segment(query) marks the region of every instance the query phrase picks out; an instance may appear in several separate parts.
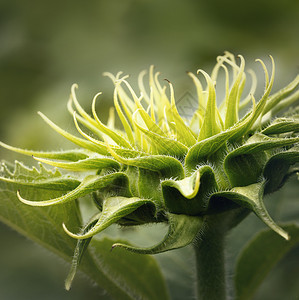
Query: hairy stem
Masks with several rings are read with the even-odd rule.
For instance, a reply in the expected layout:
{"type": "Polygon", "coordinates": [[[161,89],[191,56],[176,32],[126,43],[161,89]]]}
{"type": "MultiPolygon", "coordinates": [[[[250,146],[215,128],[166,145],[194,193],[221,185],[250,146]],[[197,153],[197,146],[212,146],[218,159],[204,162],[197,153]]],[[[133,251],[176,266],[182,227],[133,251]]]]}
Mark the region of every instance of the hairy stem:
{"type": "Polygon", "coordinates": [[[225,227],[217,217],[214,216],[207,219],[205,230],[200,234],[199,238],[195,241],[194,246],[196,259],[197,283],[197,299],[206,300],[225,300],[227,297],[225,269],[224,249],[225,227]]]}

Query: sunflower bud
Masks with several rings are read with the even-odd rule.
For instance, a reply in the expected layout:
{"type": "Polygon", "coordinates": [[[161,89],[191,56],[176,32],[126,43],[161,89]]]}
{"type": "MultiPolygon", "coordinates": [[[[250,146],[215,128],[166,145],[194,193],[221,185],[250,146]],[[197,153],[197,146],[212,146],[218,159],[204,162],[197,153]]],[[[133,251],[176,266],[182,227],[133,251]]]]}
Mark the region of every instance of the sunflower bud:
{"type": "MultiPolygon", "coordinates": [[[[1,143],[3,147],[28,155],[32,155],[39,162],[63,169],[72,171],[69,176],[61,175],[47,181],[47,185],[53,189],[59,189],[59,184],[67,186],[70,191],[58,198],[35,201],[22,198],[22,191],[18,192],[18,199],[26,204],[34,206],[49,206],[68,202],[91,194],[98,211],[79,233],[70,232],[65,223],[63,226],[66,233],[79,241],[91,238],[114,223],[128,226],[149,223],[166,222],[169,226],[169,231],[162,242],[150,248],[140,248],[119,244],[114,244],[139,253],[158,253],[186,246],[192,242],[202,229],[208,216],[240,209],[253,212],[268,226],[287,240],[289,235],[271,219],[263,203],[263,195],[277,191],[294,171],[291,166],[299,161],[299,119],[298,108],[290,111],[279,117],[274,117],[277,113],[290,106],[299,99],[299,75],[286,87],[271,95],[275,71],[274,61],[271,56],[272,68],[270,77],[264,63],[260,61],[265,73],[265,90],[259,101],[255,101],[256,76],[250,71],[252,85],[249,94],[244,96],[243,91],[247,77],[245,71],[245,61],[241,55],[239,66],[232,54],[226,53],[219,57],[211,75],[199,69],[204,82],[196,75],[188,72],[197,90],[197,106],[191,118],[186,118],[179,113],[175,99],[174,87],[168,81],[162,86],[152,66],[149,71],[148,87],[143,82],[145,72],[141,73],[138,80],[140,92],[136,93],[128,82],[126,77],[119,73],[115,76],[109,73],[105,73],[115,85],[113,96],[114,108],[123,128],[116,128],[114,124],[114,110],[110,111],[108,123],[104,125],[96,111],[96,103],[101,94],[96,95],[92,102],[92,116],[86,113],[77,100],[76,93],[77,85],[72,86],[68,109],[73,117],[74,123],[81,137],[70,134],[51,121],[44,114],[39,113],[43,120],[53,129],[80,148],[72,151],[54,152],[41,152],[24,150],[1,143]],[[220,68],[225,71],[225,97],[218,106],[215,86],[220,68]],[[247,113],[241,113],[247,109],[247,113]]],[[[36,181],[31,184],[38,186],[41,182],[36,181]]]]}

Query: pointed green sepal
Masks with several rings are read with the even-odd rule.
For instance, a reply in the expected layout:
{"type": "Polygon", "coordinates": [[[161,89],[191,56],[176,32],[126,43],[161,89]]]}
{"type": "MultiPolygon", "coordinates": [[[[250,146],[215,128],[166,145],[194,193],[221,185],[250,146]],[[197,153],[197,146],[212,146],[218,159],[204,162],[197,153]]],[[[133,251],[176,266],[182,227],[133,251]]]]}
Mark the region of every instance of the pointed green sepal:
{"type": "Polygon", "coordinates": [[[138,168],[138,173],[134,176],[138,176],[137,187],[139,197],[144,198],[157,199],[160,204],[162,207],[161,198],[162,200],[161,185],[161,175],[157,172],[146,169],[140,168],[138,168]]]}
{"type": "Polygon", "coordinates": [[[169,228],[167,234],[161,242],[156,245],[152,247],[147,248],[143,248],[135,247],[119,243],[117,243],[112,246],[113,248],[120,247],[124,248],[130,251],[141,254],[156,254],[164,252],[175,249],[181,248],[186,246],[193,242],[194,239],[198,236],[203,225],[203,219],[200,217],[172,214],[168,213],[167,215],[169,222],[169,228]]]}
{"type": "Polygon", "coordinates": [[[41,158],[54,159],[60,160],[75,161],[82,159],[84,159],[88,157],[88,151],[85,149],[79,149],[60,151],[42,151],[28,150],[16,147],[11,146],[0,141],[0,146],[8,150],[29,156],[33,156],[41,158]]]}
{"type": "MultiPolygon", "coordinates": [[[[65,288],[67,291],[70,290],[73,281],[79,267],[84,254],[85,253],[92,238],[87,238],[89,239],[85,239],[77,240],[77,242],[72,260],[70,270],[65,281],[65,288]]],[[[94,218],[84,227],[82,232],[84,233],[88,231],[94,226],[97,221],[94,218]]]]}
{"type": "Polygon", "coordinates": [[[129,215],[135,211],[139,208],[144,205],[150,205],[151,207],[155,207],[155,202],[151,200],[147,199],[142,199],[135,197],[130,198],[122,197],[111,197],[104,200],[102,213],[100,214],[98,219],[94,226],[84,233],[80,234],[74,234],[68,230],[65,224],[62,225],[67,234],[74,238],[79,239],[84,239],[92,237],[98,233],[102,231],[114,223],[116,223],[121,219],[129,215]]]}
{"type": "Polygon", "coordinates": [[[37,160],[43,163],[53,166],[69,170],[77,171],[88,170],[92,170],[94,169],[99,170],[108,168],[111,169],[119,170],[120,168],[120,164],[116,161],[113,159],[105,157],[101,157],[94,155],[90,157],[82,160],[79,160],[75,162],[67,162],[55,161],[47,159],[33,157],[37,160]]]}
{"type": "Polygon", "coordinates": [[[161,182],[162,190],[165,206],[169,212],[173,213],[191,215],[202,215],[207,209],[208,203],[208,199],[209,194],[217,189],[217,185],[213,169],[209,165],[201,167],[189,177],[187,177],[182,180],[168,180],[161,182]]]}
{"type": "Polygon", "coordinates": [[[184,178],[184,170],[181,162],[173,157],[164,155],[155,155],[143,156],[135,158],[125,158],[118,155],[107,145],[108,149],[113,157],[119,162],[123,164],[157,172],[164,178],[176,177],[180,178],[184,178]]]}
{"type": "Polygon", "coordinates": [[[296,164],[294,163],[299,163],[299,147],[295,146],[288,150],[283,152],[278,153],[272,156],[267,162],[263,170],[263,174],[266,180],[265,193],[267,194],[275,191],[279,189],[284,183],[289,176],[288,172],[291,165],[296,164]]]}
{"type": "Polygon", "coordinates": [[[249,125],[251,123],[257,118],[256,113],[256,108],[255,103],[253,98],[253,107],[252,111],[245,116],[239,122],[235,124],[231,127],[226,130],[219,133],[215,135],[200,141],[190,148],[188,153],[185,159],[185,163],[189,171],[193,169],[203,161],[207,160],[208,157],[212,155],[221,148],[225,148],[226,142],[232,140],[237,140],[241,138],[244,131],[249,125]]]}
{"type": "Polygon", "coordinates": [[[191,199],[195,197],[198,192],[200,185],[200,173],[201,172],[197,171],[192,176],[184,178],[184,179],[176,181],[174,180],[167,180],[162,183],[162,187],[171,187],[176,189],[180,192],[182,196],[188,199],[191,199]]]}
{"type": "MultiPolygon", "coordinates": [[[[268,213],[264,205],[263,200],[265,181],[263,182],[257,183],[246,186],[240,187],[236,187],[229,191],[218,192],[214,193],[212,197],[215,197],[225,198],[234,202],[241,206],[249,209],[255,213],[263,222],[278,234],[285,239],[288,240],[290,235],[285,231],[274,222],[268,213]]],[[[218,201],[214,198],[213,201],[218,201]]]]}
{"type": "Polygon", "coordinates": [[[21,197],[19,190],[17,193],[17,195],[20,201],[26,204],[33,206],[47,206],[59,204],[68,202],[84,196],[96,191],[103,189],[111,188],[111,190],[116,191],[120,193],[124,193],[125,195],[129,195],[130,193],[128,186],[128,180],[127,176],[123,173],[113,173],[105,176],[93,175],[89,175],[85,177],[78,187],[66,194],[60,197],[48,200],[37,201],[33,201],[27,200],[21,197]]]}
{"type": "Polygon", "coordinates": [[[234,186],[245,186],[254,183],[261,173],[267,160],[266,150],[288,146],[299,142],[299,137],[293,138],[272,138],[262,134],[257,133],[248,139],[246,143],[242,146],[237,148],[231,152],[225,157],[224,162],[224,168],[227,175],[233,187],[234,186]]]}
{"type": "Polygon", "coordinates": [[[95,120],[97,124],[97,126],[100,130],[102,132],[111,138],[117,144],[120,146],[127,148],[132,148],[132,147],[128,141],[114,130],[112,130],[102,123],[100,119],[98,118],[95,107],[96,101],[98,97],[101,93],[99,93],[95,95],[92,103],[92,112],[95,120]]]}
{"type": "Polygon", "coordinates": [[[271,123],[271,124],[261,131],[263,134],[268,135],[278,134],[290,132],[299,132],[299,119],[282,118],[278,118],[271,123]]]}
{"type": "Polygon", "coordinates": [[[206,161],[209,156],[217,151],[222,147],[224,146],[226,141],[234,134],[234,130],[227,130],[220,133],[203,140],[197,143],[192,147],[189,150],[187,156],[186,154],[185,163],[189,171],[193,170],[204,161],[206,161]]]}

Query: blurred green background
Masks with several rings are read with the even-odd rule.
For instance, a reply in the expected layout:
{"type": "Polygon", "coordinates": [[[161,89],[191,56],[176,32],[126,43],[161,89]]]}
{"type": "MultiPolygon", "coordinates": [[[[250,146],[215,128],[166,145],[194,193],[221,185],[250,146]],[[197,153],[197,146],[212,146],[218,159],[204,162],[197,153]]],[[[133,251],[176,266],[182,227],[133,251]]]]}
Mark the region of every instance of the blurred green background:
{"type": "MultiPolygon", "coordinates": [[[[0,0],[0,139],[8,144],[37,149],[59,149],[65,146],[64,140],[51,131],[37,116],[36,111],[40,110],[57,123],[67,128],[72,128],[72,120],[66,110],[71,84],[75,82],[79,84],[79,98],[84,107],[89,107],[94,93],[104,91],[100,109],[101,116],[105,121],[107,108],[111,103],[113,87],[109,79],[102,77],[104,71],[116,72],[120,70],[132,75],[132,81],[136,80],[137,73],[153,64],[162,72],[161,78],[167,78],[174,83],[178,96],[188,90],[190,81],[184,71],[195,71],[200,68],[210,71],[217,56],[227,50],[235,54],[242,54],[250,66],[258,58],[266,59],[269,54],[273,55],[277,66],[277,74],[274,90],[280,88],[298,73],[299,63],[299,0],[259,0],[243,1],[231,0],[187,1],[171,0],[158,1],[148,0],[91,0],[83,2],[79,0],[52,1],[16,0],[0,0]]],[[[68,267],[46,251],[20,236],[5,226],[0,224],[0,283],[1,299],[9,300],[20,299],[87,299],[110,299],[103,292],[83,278],[76,281],[73,290],[68,293],[63,290],[63,283],[68,267]]],[[[246,225],[233,232],[238,238],[231,250],[234,254],[240,245],[254,234],[256,228],[264,227],[251,216],[248,221],[252,228],[245,234],[246,225]]],[[[273,281],[277,290],[285,290],[288,281],[284,275],[290,270],[283,265],[275,274],[283,273],[277,278],[285,278],[280,287],[274,274],[269,280],[268,289],[273,281]]],[[[175,270],[168,267],[168,283],[173,286],[177,276],[171,275],[174,271],[185,277],[184,284],[186,291],[191,280],[178,265],[175,270]]],[[[1,159],[27,159],[0,149],[1,159]]],[[[287,197],[282,193],[290,193],[285,190],[275,198],[295,202],[296,192],[287,197]]],[[[296,181],[289,183],[289,192],[295,191],[296,181]]],[[[166,266],[168,257],[163,257],[160,262],[166,266]]],[[[190,261],[181,257],[187,269],[190,261]]],[[[278,292],[270,299],[281,299],[278,292]]],[[[290,258],[298,257],[298,250],[290,258]]],[[[176,255],[184,257],[184,250],[176,255]]],[[[293,219],[298,218],[298,214],[292,214],[293,219]]],[[[183,295],[177,292],[177,299],[183,295]]],[[[258,299],[263,299],[263,291],[258,299]]]]}

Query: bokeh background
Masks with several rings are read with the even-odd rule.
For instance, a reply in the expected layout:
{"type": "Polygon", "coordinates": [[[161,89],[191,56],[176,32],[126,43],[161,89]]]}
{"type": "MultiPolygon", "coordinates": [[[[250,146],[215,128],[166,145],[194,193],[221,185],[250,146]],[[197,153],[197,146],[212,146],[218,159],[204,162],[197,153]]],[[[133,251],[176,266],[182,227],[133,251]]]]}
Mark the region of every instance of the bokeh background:
{"type": "MultiPolygon", "coordinates": [[[[64,140],[48,129],[38,117],[36,111],[40,110],[65,128],[72,128],[72,121],[66,110],[71,84],[75,82],[79,84],[79,98],[84,107],[89,107],[94,94],[100,90],[104,93],[100,107],[100,115],[105,120],[113,89],[111,81],[101,75],[105,71],[116,72],[120,70],[132,75],[132,81],[136,80],[137,73],[153,64],[162,72],[161,78],[166,78],[174,83],[178,96],[189,89],[190,81],[184,71],[195,71],[200,68],[210,71],[217,56],[227,50],[235,54],[242,54],[250,66],[254,64],[254,58],[266,59],[269,54],[274,56],[277,67],[275,90],[287,83],[299,72],[299,0],[254,0],[248,1],[226,0],[185,0],[90,0],[84,2],[80,0],[43,0],[0,0],[0,140],[13,145],[37,149],[59,149],[65,146],[64,140]]],[[[110,299],[98,288],[93,286],[83,277],[77,280],[72,291],[67,293],[63,288],[63,283],[68,267],[58,259],[6,227],[0,224],[0,298],[5,300],[24,299],[110,299]]],[[[256,299],[265,299],[264,295],[272,293],[271,299],[283,299],[286,290],[293,296],[298,296],[299,267],[298,260],[299,252],[296,248],[273,272],[258,294],[256,299]],[[297,283],[292,285],[287,275],[291,271],[297,283]]],[[[189,261],[183,258],[187,250],[176,253],[176,261],[180,260],[182,264],[173,269],[166,264],[170,257],[159,258],[166,271],[169,284],[177,297],[193,297],[187,292],[192,284],[187,271],[189,261]],[[178,285],[176,281],[181,277],[186,278],[178,285]],[[177,286],[183,287],[177,292],[177,286]]],[[[269,200],[268,205],[276,217],[283,220],[288,218],[298,219],[299,205],[295,214],[293,209],[298,199],[296,192],[297,181],[292,180],[288,187],[269,200]],[[291,202],[292,210],[275,215],[278,205],[282,200],[291,202]]],[[[252,216],[230,236],[230,256],[232,260],[242,244],[253,235],[256,229],[264,227],[252,216]]],[[[0,159],[27,159],[0,149],[0,159]]]]}

